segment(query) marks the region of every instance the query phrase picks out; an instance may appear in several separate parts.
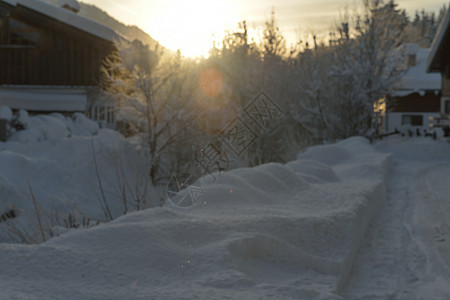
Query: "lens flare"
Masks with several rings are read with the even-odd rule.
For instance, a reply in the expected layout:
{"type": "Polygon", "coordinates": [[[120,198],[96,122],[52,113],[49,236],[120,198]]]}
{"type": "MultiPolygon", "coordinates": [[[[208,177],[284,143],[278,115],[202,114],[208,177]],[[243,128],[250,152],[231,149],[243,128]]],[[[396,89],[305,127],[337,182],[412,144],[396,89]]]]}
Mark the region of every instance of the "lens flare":
{"type": "Polygon", "coordinates": [[[224,79],[221,73],[221,72],[216,69],[212,68],[204,70],[199,78],[199,86],[202,92],[205,96],[210,97],[212,98],[217,96],[222,92],[224,81],[224,79]]]}
{"type": "Polygon", "coordinates": [[[220,135],[233,120],[239,115],[238,102],[232,88],[218,69],[214,68],[208,68],[201,73],[198,80],[198,97],[196,97],[196,103],[201,112],[197,121],[200,128],[206,133],[216,135],[220,135]]]}

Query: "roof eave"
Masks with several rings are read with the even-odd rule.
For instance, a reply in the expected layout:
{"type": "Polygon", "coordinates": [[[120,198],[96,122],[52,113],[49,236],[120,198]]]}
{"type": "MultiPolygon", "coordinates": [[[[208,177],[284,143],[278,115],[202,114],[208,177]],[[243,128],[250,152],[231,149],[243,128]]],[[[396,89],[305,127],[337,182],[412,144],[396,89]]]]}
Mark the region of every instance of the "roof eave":
{"type": "Polygon", "coordinates": [[[439,54],[442,52],[441,50],[444,39],[449,34],[450,24],[450,11],[447,12],[440,24],[434,38],[430,47],[430,52],[427,58],[426,67],[426,72],[439,72],[441,63],[439,54]]]}
{"type": "Polygon", "coordinates": [[[61,8],[39,0],[34,1],[30,0],[0,0],[0,1],[12,7],[22,7],[63,23],[74,28],[111,43],[115,43],[119,40],[126,40],[126,38],[116,32],[109,27],[87,18],[82,17],[78,15],[73,15],[73,13],[61,8]],[[76,21],[71,22],[70,19],[75,19],[76,21]],[[49,13],[52,11],[56,13],[53,14],[49,13]]]}

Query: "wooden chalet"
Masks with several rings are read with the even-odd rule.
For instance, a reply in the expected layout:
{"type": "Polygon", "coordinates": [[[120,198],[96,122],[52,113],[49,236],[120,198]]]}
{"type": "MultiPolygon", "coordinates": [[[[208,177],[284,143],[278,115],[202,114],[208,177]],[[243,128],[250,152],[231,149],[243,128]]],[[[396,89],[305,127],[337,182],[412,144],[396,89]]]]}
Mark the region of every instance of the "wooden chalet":
{"type": "Polygon", "coordinates": [[[34,112],[62,112],[66,113],[81,112],[95,115],[91,109],[96,109],[97,116],[106,119],[107,108],[95,108],[92,104],[92,99],[98,91],[97,87],[100,82],[101,73],[100,69],[105,57],[115,50],[114,43],[119,37],[112,29],[78,15],[73,7],[67,6],[59,7],[37,0],[0,0],[0,105],[5,105],[15,109],[24,109],[34,112]]]}
{"type": "Polygon", "coordinates": [[[420,49],[416,44],[409,44],[407,51],[407,59],[408,69],[397,89],[388,94],[382,101],[384,105],[379,124],[382,132],[392,132],[406,127],[415,131],[418,129],[421,131],[428,130],[433,119],[439,116],[440,110],[441,97],[440,74],[430,74],[426,73],[426,60],[430,49],[420,49]]]}

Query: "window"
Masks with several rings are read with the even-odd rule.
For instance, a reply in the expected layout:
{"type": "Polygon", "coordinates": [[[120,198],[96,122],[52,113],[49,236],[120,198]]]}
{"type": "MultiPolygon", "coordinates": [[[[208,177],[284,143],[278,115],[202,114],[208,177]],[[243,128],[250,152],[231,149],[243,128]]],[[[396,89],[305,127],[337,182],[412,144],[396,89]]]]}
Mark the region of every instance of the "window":
{"type": "Polygon", "coordinates": [[[421,115],[402,115],[402,125],[405,125],[409,124],[413,126],[423,126],[423,116],[421,115]]]}
{"type": "Polygon", "coordinates": [[[35,46],[39,44],[40,35],[39,31],[35,28],[27,24],[12,18],[3,20],[1,28],[1,37],[0,41],[2,45],[15,46],[35,46]]]}
{"type": "Polygon", "coordinates": [[[104,122],[108,124],[114,124],[115,122],[115,107],[113,106],[96,105],[93,107],[93,111],[92,118],[97,121],[104,122]]]}
{"type": "Polygon", "coordinates": [[[107,123],[112,124],[114,123],[114,107],[112,106],[108,106],[107,109],[108,114],[107,115],[107,123]]]}

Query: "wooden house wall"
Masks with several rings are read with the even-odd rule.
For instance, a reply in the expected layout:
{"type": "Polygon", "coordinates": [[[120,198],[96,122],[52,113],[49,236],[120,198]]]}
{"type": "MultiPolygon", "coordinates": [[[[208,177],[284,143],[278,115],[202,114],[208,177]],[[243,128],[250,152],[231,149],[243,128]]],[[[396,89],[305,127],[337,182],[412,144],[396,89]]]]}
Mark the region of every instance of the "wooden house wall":
{"type": "Polygon", "coordinates": [[[411,94],[404,97],[388,97],[388,110],[391,112],[439,112],[441,108],[440,103],[441,95],[439,94],[436,95],[434,92],[428,92],[423,96],[419,95],[421,94],[415,93],[411,94]]]}
{"type": "Polygon", "coordinates": [[[100,68],[104,58],[113,50],[113,44],[95,37],[57,21],[24,8],[16,8],[9,16],[35,28],[40,33],[39,44],[35,46],[0,46],[0,84],[27,85],[50,85],[89,86],[98,85],[100,78],[100,68]]]}
{"type": "Polygon", "coordinates": [[[442,76],[442,96],[445,97],[450,97],[450,77],[445,77],[443,73],[442,76]]]}
{"type": "Polygon", "coordinates": [[[447,38],[444,39],[442,43],[444,44],[441,47],[441,60],[442,64],[441,64],[442,86],[442,96],[445,97],[450,97],[450,36],[447,35],[447,38]]]}
{"type": "Polygon", "coordinates": [[[442,81],[442,93],[443,97],[450,97],[450,54],[448,51],[450,51],[450,41],[446,41],[444,48],[446,52],[444,53],[449,53],[447,56],[443,56],[442,62],[443,61],[441,69],[442,81]]]}

